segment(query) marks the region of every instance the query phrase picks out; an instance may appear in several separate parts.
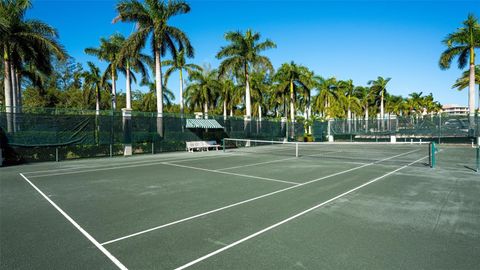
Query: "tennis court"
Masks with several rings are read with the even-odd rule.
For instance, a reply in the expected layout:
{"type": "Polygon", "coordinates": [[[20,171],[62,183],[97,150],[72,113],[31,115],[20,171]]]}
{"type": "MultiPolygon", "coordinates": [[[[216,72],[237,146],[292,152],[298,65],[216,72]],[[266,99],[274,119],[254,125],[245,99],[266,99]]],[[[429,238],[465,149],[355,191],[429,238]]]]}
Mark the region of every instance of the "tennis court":
{"type": "Polygon", "coordinates": [[[0,206],[0,268],[5,269],[308,269],[476,269],[480,263],[480,177],[476,170],[476,149],[469,146],[439,146],[435,168],[431,168],[429,144],[334,143],[330,144],[290,144],[276,145],[263,142],[233,140],[225,144],[226,151],[178,153],[43,163],[2,168],[0,206]]]}

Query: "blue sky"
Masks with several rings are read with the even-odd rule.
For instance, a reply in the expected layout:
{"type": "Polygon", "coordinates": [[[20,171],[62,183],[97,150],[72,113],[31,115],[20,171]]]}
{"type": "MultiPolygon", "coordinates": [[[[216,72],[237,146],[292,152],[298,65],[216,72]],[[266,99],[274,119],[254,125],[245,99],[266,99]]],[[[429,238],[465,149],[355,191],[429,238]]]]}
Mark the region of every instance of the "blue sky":
{"type": "MultiPolygon", "coordinates": [[[[381,76],[393,78],[387,88],[390,93],[405,96],[412,92],[433,93],[434,97],[442,103],[467,104],[467,90],[459,91],[450,88],[462,72],[454,64],[450,70],[442,71],[438,66],[439,56],[445,48],[441,41],[447,34],[456,30],[471,12],[480,17],[480,5],[478,1],[448,1],[444,0],[418,1],[409,0],[381,1],[352,0],[346,1],[319,1],[256,0],[238,1],[190,0],[191,13],[173,18],[170,23],[186,31],[196,51],[195,58],[190,61],[200,65],[208,63],[217,68],[219,61],[214,57],[221,46],[226,45],[223,36],[227,31],[252,29],[261,33],[262,37],[271,39],[277,44],[277,48],[265,52],[277,69],[284,62],[294,61],[309,67],[317,74],[325,77],[334,76],[340,79],[353,79],[355,85],[366,85],[367,81],[381,76]]],[[[92,61],[103,67],[95,58],[84,54],[84,47],[98,47],[100,37],[107,37],[116,32],[128,35],[132,32],[132,25],[122,23],[112,24],[112,20],[116,15],[115,7],[117,0],[33,0],[34,7],[27,15],[45,21],[57,28],[60,34],[60,40],[71,56],[81,63],[92,61]]],[[[178,77],[172,76],[168,84],[178,98],[178,77]]],[[[121,91],[125,90],[124,79],[120,78],[118,84],[121,91]]]]}

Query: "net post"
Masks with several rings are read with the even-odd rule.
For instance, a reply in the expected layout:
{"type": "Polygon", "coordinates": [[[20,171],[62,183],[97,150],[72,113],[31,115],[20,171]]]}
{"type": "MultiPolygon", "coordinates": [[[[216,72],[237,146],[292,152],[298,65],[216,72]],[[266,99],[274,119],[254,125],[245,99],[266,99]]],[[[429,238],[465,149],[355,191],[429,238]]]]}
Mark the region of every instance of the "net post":
{"type": "Polygon", "coordinates": [[[225,140],[223,137],[222,142],[222,147],[224,154],[225,152],[225,140]]]}
{"type": "Polygon", "coordinates": [[[113,157],[113,148],[111,143],[109,146],[109,151],[110,157],[113,157]]]}
{"type": "Polygon", "coordinates": [[[435,142],[432,141],[429,145],[430,145],[429,150],[430,162],[430,166],[431,168],[435,168],[436,162],[436,154],[435,156],[436,151],[435,142]]]}
{"type": "Polygon", "coordinates": [[[295,144],[295,157],[297,157],[298,159],[299,155],[299,151],[298,147],[299,149],[298,144],[299,146],[298,142],[296,143],[295,144]]]}
{"type": "Polygon", "coordinates": [[[58,147],[56,147],[55,152],[56,158],[56,162],[59,162],[59,151],[58,147]]]}

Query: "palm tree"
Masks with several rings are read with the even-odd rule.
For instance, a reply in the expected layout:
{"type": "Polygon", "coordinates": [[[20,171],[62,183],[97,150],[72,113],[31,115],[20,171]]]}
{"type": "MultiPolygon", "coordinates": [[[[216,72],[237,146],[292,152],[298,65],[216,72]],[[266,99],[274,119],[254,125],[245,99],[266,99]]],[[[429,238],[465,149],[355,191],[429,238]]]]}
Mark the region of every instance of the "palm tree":
{"type": "MultiPolygon", "coordinates": [[[[173,26],[169,25],[169,20],[174,16],[190,12],[190,7],[185,1],[181,0],[170,1],[166,2],[161,0],[146,0],[144,3],[137,0],[121,0],[116,7],[119,14],[113,21],[132,22],[136,23],[136,30],[129,38],[127,48],[134,51],[144,47],[148,40],[150,40],[155,62],[155,76],[157,104],[157,114],[160,119],[163,115],[163,82],[161,64],[161,57],[165,56],[167,52],[171,53],[173,60],[177,58],[177,51],[184,51],[188,57],[194,57],[194,50],[186,34],[178,28],[173,26]]],[[[159,127],[159,134],[164,129],[159,127]]]]}
{"type": "Polygon", "coordinates": [[[230,110],[231,114],[233,114],[233,104],[235,92],[235,86],[234,81],[228,78],[222,77],[220,80],[221,88],[221,92],[220,101],[222,102],[223,106],[223,116],[225,121],[227,118],[227,110],[230,110]]]}
{"type": "MultiPolygon", "coordinates": [[[[132,109],[131,104],[131,80],[137,81],[133,72],[139,72],[142,77],[142,81],[148,81],[148,66],[153,66],[153,60],[150,56],[143,54],[139,51],[127,49],[126,50],[127,46],[124,46],[120,51],[115,63],[121,70],[119,71],[125,72],[126,84],[126,109],[130,110],[132,109]]],[[[122,43],[126,45],[126,41],[123,36],[119,36],[119,40],[123,40],[122,43]]]]}
{"type": "MultiPolygon", "coordinates": [[[[459,90],[463,90],[463,89],[468,87],[469,85],[469,70],[468,70],[464,72],[463,72],[461,77],[457,79],[454,85],[452,85],[452,89],[455,88],[456,88],[459,90]]],[[[480,65],[476,65],[475,68],[475,83],[478,85],[480,85],[480,65]]]]}
{"type": "Polygon", "coordinates": [[[343,105],[347,111],[347,117],[348,127],[349,133],[351,130],[352,110],[357,110],[361,105],[360,106],[360,101],[355,95],[355,85],[354,87],[353,82],[350,78],[350,80],[342,81],[339,82],[339,88],[342,90],[343,94],[342,98],[343,100],[343,105]]]}
{"type": "MultiPolygon", "coordinates": [[[[455,83],[456,84],[452,85],[452,89],[456,87],[459,91],[464,89],[468,87],[469,85],[470,79],[469,81],[470,71],[468,70],[464,72],[463,71],[462,77],[458,78],[455,83]]],[[[475,68],[475,83],[478,85],[480,85],[480,65],[476,65],[475,68]]],[[[478,110],[480,113],[480,102],[476,105],[478,105],[478,110]]],[[[480,88],[479,90],[479,101],[480,99],[480,88]]]]}
{"type": "MultiPolygon", "coordinates": [[[[58,34],[54,28],[41,21],[33,19],[25,19],[26,12],[31,6],[31,0],[20,0],[16,1],[0,1],[0,51],[2,54],[2,58],[4,73],[4,91],[6,111],[10,113],[18,111],[18,107],[21,106],[21,91],[22,79],[21,72],[24,68],[24,64],[32,67],[46,75],[51,74],[53,69],[51,61],[54,57],[58,59],[66,59],[66,53],[61,45],[57,42],[58,34]]],[[[12,125],[10,115],[7,115],[8,132],[12,131],[12,125]]]]}
{"type": "Polygon", "coordinates": [[[469,111],[472,116],[475,112],[475,49],[480,47],[480,25],[477,18],[473,14],[469,14],[467,19],[463,23],[463,27],[459,28],[456,32],[449,34],[442,42],[448,47],[440,56],[439,64],[441,69],[446,69],[450,68],[451,63],[456,56],[458,59],[458,65],[459,69],[463,69],[469,62],[469,111]]]}
{"type": "Polygon", "coordinates": [[[116,84],[117,72],[120,68],[123,72],[125,69],[120,67],[120,53],[122,49],[125,45],[125,39],[122,35],[117,33],[113,35],[108,39],[102,38],[100,40],[100,48],[86,48],[85,53],[95,56],[101,60],[106,61],[108,65],[104,74],[105,80],[107,77],[111,77],[112,91],[112,98],[111,102],[113,111],[116,109],[116,84]]]}
{"type": "Polygon", "coordinates": [[[101,75],[100,69],[91,62],[87,62],[87,64],[89,68],[89,70],[82,73],[82,78],[83,76],[85,82],[85,86],[84,87],[89,90],[93,90],[95,94],[95,105],[96,115],[99,115],[100,111],[100,107],[101,91],[104,82],[101,75]]]}
{"type": "Polygon", "coordinates": [[[218,74],[216,70],[204,69],[202,72],[198,71],[193,72],[190,76],[191,83],[187,86],[186,91],[187,101],[193,109],[197,107],[203,108],[204,116],[206,118],[208,118],[208,112],[209,108],[214,107],[218,97],[221,90],[221,85],[217,78],[218,78],[218,74]]]}
{"type": "Polygon", "coordinates": [[[336,116],[334,109],[339,98],[338,88],[338,82],[335,77],[328,78],[324,78],[320,76],[313,77],[315,87],[318,91],[318,95],[314,99],[313,106],[316,111],[320,112],[323,117],[327,118],[331,118],[336,116]]]}
{"type": "Polygon", "coordinates": [[[200,71],[202,68],[196,64],[186,63],[185,58],[185,51],[184,50],[177,52],[176,57],[172,60],[167,60],[162,62],[162,66],[170,66],[165,73],[165,77],[164,84],[166,85],[168,84],[168,80],[172,73],[179,70],[180,90],[180,112],[183,116],[184,110],[184,104],[183,95],[184,97],[183,88],[184,88],[183,81],[183,69],[190,75],[193,71],[200,71]]]}
{"type": "MultiPolygon", "coordinates": [[[[155,111],[156,109],[156,82],[149,81],[144,79],[140,84],[142,86],[146,86],[149,90],[149,92],[143,95],[141,103],[144,111],[155,111]]],[[[162,90],[163,88],[163,94],[162,99],[167,105],[171,105],[172,103],[175,99],[175,97],[172,91],[165,86],[167,85],[163,85],[162,90]]]]}
{"type": "Polygon", "coordinates": [[[423,92],[413,92],[409,94],[409,98],[407,98],[407,106],[410,113],[414,113],[413,112],[417,115],[422,114],[424,109],[423,98],[423,92]]]}
{"type": "Polygon", "coordinates": [[[295,121],[295,104],[298,94],[302,91],[307,91],[308,87],[309,82],[307,78],[309,72],[307,68],[303,66],[295,64],[293,61],[290,63],[286,63],[282,64],[282,65],[274,76],[274,79],[277,83],[276,87],[281,91],[289,94],[290,112],[290,119],[292,123],[295,121]]]}
{"type": "Polygon", "coordinates": [[[220,65],[219,70],[220,75],[224,75],[227,71],[232,70],[244,74],[245,84],[245,105],[246,109],[245,114],[246,119],[251,118],[251,98],[249,76],[252,67],[259,67],[267,69],[273,74],[273,67],[270,61],[267,57],[260,55],[260,52],[272,48],[276,48],[276,44],[268,39],[260,43],[259,41],[261,37],[259,33],[253,32],[251,30],[247,30],[244,35],[241,31],[233,32],[227,32],[225,35],[225,39],[230,42],[230,44],[221,48],[221,49],[216,56],[219,59],[224,59],[220,65]]]}
{"type": "Polygon", "coordinates": [[[377,93],[380,98],[380,118],[384,120],[384,97],[386,93],[386,87],[391,78],[384,78],[378,75],[377,80],[370,80],[367,85],[371,85],[371,89],[377,93]]]}
{"type": "Polygon", "coordinates": [[[257,116],[259,121],[262,121],[263,112],[267,111],[266,110],[266,102],[267,98],[266,95],[268,91],[271,84],[266,72],[262,70],[258,71],[255,71],[250,74],[251,88],[251,92],[253,103],[253,114],[257,116]]]}
{"type": "Polygon", "coordinates": [[[360,106],[364,113],[365,126],[365,130],[369,131],[368,130],[369,110],[369,109],[374,98],[374,94],[370,87],[358,86],[354,88],[355,95],[358,99],[360,104],[360,106]]]}

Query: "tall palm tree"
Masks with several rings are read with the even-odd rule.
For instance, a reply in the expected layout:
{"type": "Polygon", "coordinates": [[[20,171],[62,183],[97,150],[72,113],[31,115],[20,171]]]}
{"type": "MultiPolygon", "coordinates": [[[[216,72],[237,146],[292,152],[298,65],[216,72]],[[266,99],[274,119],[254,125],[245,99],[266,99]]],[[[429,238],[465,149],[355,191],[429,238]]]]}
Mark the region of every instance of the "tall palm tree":
{"type": "Polygon", "coordinates": [[[191,83],[187,86],[186,91],[187,101],[193,109],[196,107],[203,108],[204,116],[206,118],[208,118],[208,114],[209,108],[215,107],[215,102],[217,101],[219,94],[221,90],[221,85],[217,78],[218,78],[218,74],[216,70],[211,70],[205,69],[202,71],[197,71],[193,72],[190,76],[191,83]]]}
{"type": "Polygon", "coordinates": [[[180,113],[183,114],[184,112],[184,102],[183,98],[184,94],[183,88],[184,89],[183,73],[184,69],[189,75],[195,71],[200,71],[202,68],[196,64],[186,63],[185,56],[185,50],[181,50],[180,52],[177,52],[176,57],[172,60],[166,60],[162,62],[162,66],[170,66],[165,73],[165,79],[164,81],[165,85],[168,85],[168,80],[173,72],[177,71],[179,72],[180,90],[180,113]]]}
{"type": "MultiPolygon", "coordinates": [[[[149,40],[154,55],[155,65],[155,76],[157,104],[157,111],[158,117],[163,117],[163,82],[161,64],[161,57],[165,56],[167,52],[170,52],[173,58],[176,59],[176,52],[184,50],[185,54],[189,57],[194,57],[194,50],[186,34],[178,28],[170,25],[169,20],[174,16],[189,13],[190,7],[185,1],[181,0],[166,1],[160,0],[146,0],[143,2],[136,0],[121,0],[117,5],[117,10],[119,14],[113,21],[132,22],[136,23],[136,30],[129,38],[127,47],[131,50],[137,50],[144,47],[149,40]]],[[[158,128],[160,132],[164,128],[158,128]]]]}
{"type": "Polygon", "coordinates": [[[250,74],[252,102],[253,104],[253,114],[257,116],[260,121],[262,120],[263,112],[266,112],[266,105],[267,95],[271,82],[265,71],[261,70],[259,71],[255,71],[250,74]]]}
{"type": "Polygon", "coordinates": [[[384,98],[387,90],[386,87],[391,78],[384,78],[378,75],[377,80],[370,80],[367,85],[371,85],[371,89],[377,93],[380,98],[380,118],[384,120],[384,98]]]}
{"type": "MultiPolygon", "coordinates": [[[[22,80],[21,71],[27,64],[46,75],[51,74],[53,69],[51,61],[54,57],[58,59],[66,59],[66,53],[61,45],[57,41],[58,35],[57,31],[49,25],[39,20],[25,18],[26,11],[31,7],[31,0],[18,0],[16,1],[0,1],[0,51],[2,54],[2,58],[4,73],[4,91],[6,111],[11,112],[16,111],[21,104],[21,91],[22,80]]],[[[12,129],[11,118],[7,120],[8,126],[7,130],[9,133],[12,129]]]]}
{"type": "Polygon", "coordinates": [[[423,101],[424,97],[422,96],[423,94],[423,92],[413,92],[409,94],[409,98],[407,98],[407,104],[409,112],[418,115],[422,114],[424,110],[424,106],[423,101]]]}
{"type": "Polygon", "coordinates": [[[334,77],[328,78],[324,78],[320,76],[316,76],[313,78],[315,87],[318,91],[317,95],[314,99],[313,106],[316,111],[320,112],[323,117],[328,118],[336,117],[335,113],[334,108],[336,104],[339,99],[338,86],[338,80],[334,77]]]}
{"type": "Polygon", "coordinates": [[[347,111],[347,117],[348,127],[349,133],[351,130],[352,110],[357,110],[361,105],[360,106],[360,101],[355,95],[355,85],[354,87],[353,82],[350,78],[350,80],[342,81],[339,82],[339,87],[342,91],[343,93],[342,97],[343,101],[343,106],[347,111]]]}
{"type": "Polygon", "coordinates": [[[125,45],[125,38],[120,34],[119,33],[112,35],[109,39],[101,38],[100,41],[100,48],[95,48],[91,47],[85,49],[85,53],[95,56],[101,60],[106,61],[108,65],[104,74],[104,77],[110,77],[112,86],[112,93],[111,94],[112,98],[111,102],[113,111],[116,109],[116,83],[117,73],[120,68],[123,72],[125,69],[119,66],[121,65],[120,57],[120,53],[122,49],[125,45]]]}
{"type": "Polygon", "coordinates": [[[225,35],[225,39],[230,42],[230,44],[221,48],[216,57],[223,60],[219,68],[220,76],[231,70],[240,71],[239,73],[244,74],[245,88],[245,116],[248,120],[251,116],[252,111],[251,106],[251,98],[249,76],[250,72],[253,67],[261,67],[267,69],[273,74],[273,67],[270,61],[267,57],[260,55],[261,52],[267,49],[276,48],[276,44],[268,39],[262,42],[259,42],[261,37],[260,34],[251,30],[247,30],[244,35],[241,31],[233,32],[227,32],[225,35]]]}
{"type": "Polygon", "coordinates": [[[365,130],[369,131],[367,130],[370,128],[368,127],[369,113],[369,109],[372,103],[374,98],[374,94],[370,87],[360,86],[356,86],[354,90],[355,94],[359,101],[361,109],[363,110],[364,116],[365,130]]]}
{"type": "Polygon", "coordinates": [[[450,34],[442,41],[448,48],[440,55],[439,65],[441,69],[446,69],[450,68],[451,63],[456,56],[458,59],[458,65],[459,69],[463,69],[469,62],[469,112],[472,116],[475,112],[475,49],[480,48],[480,25],[477,18],[473,14],[469,14],[467,19],[463,23],[463,27],[458,28],[456,32],[450,34]]]}
{"type": "Polygon", "coordinates": [[[100,107],[101,91],[103,87],[103,82],[101,74],[100,69],[91,62],[87,62],[87,64],[89,68],[89,70],[82,73],[82,77],[84,78],[85,83],[84,87],[89,90],[93,90],[95,94],[95,106],[96,114],[99,115],[100,111],[100,107]]]}
{"type": "Polygon", "coordinates": [[[235,93],[235,86],[234,81],[228,78],[222,77],[220,79],[221,88],[221,92],[220,99],[223,105],[223,116],[225,121],[227,118],[227,110],[230,110],[231,114],[233,114],[233,110],[235,93]]]}
{"type": "Polygon", "coordinates": [[[302,91],[307,91],[308,87],[307,86],[309,83],[307,76],[309,71],[306,67],[296,64],[292,61],[293,62],[281,64],[282,65],[274,76],[274,79],[277,83],[277,88],[281,91],[287,92],[289,96],[290,110],[290,119],[293,123],[295,120],[295,104],[298,94],[302,91]]]}
{"type": "MultiPolygon", "coordinates": [[[[132,97],[131,88],[131,82],[133,78],[134,82],[136,79],[133,72],[139,72],[142,77],[142,81],[148,81],[148,67],[153,65],[153,59],[149,56],[142,53],[138,50],[126,49],[129,47],[124,46],[120,51],[116,60],[116,65],[125,73],[126,83],[126,109],[130,110],[132,109],[131,102],[132,97]]],[[[122,37],[124,36],[119,36],[119,39],[125,46],[127,41],[122,37]]]]}

